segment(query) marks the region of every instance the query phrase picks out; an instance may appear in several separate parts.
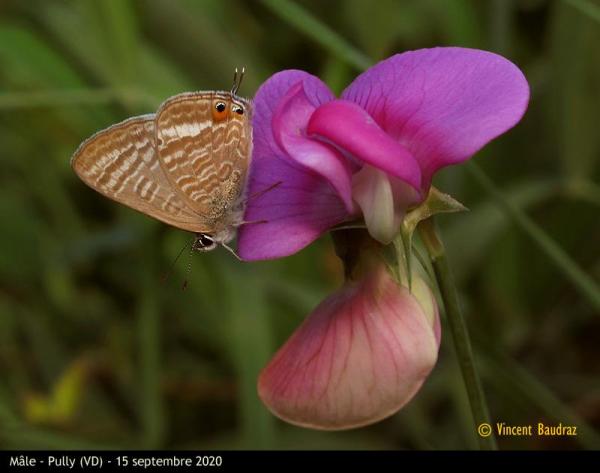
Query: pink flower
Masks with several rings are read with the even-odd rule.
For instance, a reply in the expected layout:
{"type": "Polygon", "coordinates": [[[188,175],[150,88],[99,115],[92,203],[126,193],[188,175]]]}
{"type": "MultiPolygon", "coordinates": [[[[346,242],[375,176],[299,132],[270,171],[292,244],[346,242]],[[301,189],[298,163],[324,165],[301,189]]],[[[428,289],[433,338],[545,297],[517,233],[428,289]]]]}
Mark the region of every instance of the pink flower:
{"type": "Polygon", "coordinates": [[[277,416],[296,425],[329,430],[353,428],[378,421],[396,412],[410,400],[419,389],[436,362],[440,339],[440,327],[436,303],[432,293],[422,280],[414,278],[412,294],[393,279],[381,263],[357,281],[350,281],[322,302],[308,317],[270,362],[261,374],[258,385],[259,395],[268,408],[277,416]]]}
{"type": "Polygon", "coordinates": [[[400,54],[383,61],[363,73],[337,99],[319,79],[303,71],[288,70],[275,74],[260,87],[255,98],[253,125],[254,148],[247,190],[248,200],[244,221],[259,223],[242,226],[238,238],[238,253],[245,260],[273,259],[295,253],[337,224],[363,217],[369,233],[353,231],[354,243],[341,252],[348,278],[344,286],[322,302],[272,359],[259,378],[259,396],[273,413],[292,423],[322,429],[345,429],[374,422],[396,412],[414,396],[435,364],[440,340],[439,321],[436,302],[428,286],[415,274],[410,291],[391,276],[380,258],[381,244],[389,244],[398,232],[406,212],[426,199],[436,170],[466,160],[487,143],[519,122],[527,106],[530,91],[522,72],[508,60],[492,53],[464,48],[437,48],[400,54]]]}
{"type": "Polygon", "coordinates": [[[248,186],[249,200],[245,215],[245,221],[266,221],[261,224],[243,226],[239,231],[238,252],[246,260],[270,259],[293,254],[309,244],[333,226],[362,215],[372,236],[383,243],[389,243],[397,232],[404,213],[426,197],[433,176],[440,168],[466,160],[491,140],[508,130],[520,120],[527,107],[529,92],[527,81],[516,66],[502,57],[489,52],[462,48],[434,48],[403,53],[382,61],[356,78],[338,100],[319,79],[303,71],[289,70],[276,73],[259,88],[254,101],[253,136],[254,148],[248,186]],[[276,183],[281,183],[267,192],[260,193],[276,183]]]}

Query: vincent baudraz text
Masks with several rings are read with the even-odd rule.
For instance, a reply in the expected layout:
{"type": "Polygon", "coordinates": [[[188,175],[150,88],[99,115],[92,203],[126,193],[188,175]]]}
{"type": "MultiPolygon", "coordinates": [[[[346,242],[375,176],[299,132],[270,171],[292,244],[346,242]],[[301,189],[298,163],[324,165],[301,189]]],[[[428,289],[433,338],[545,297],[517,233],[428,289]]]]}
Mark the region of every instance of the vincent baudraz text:
{"type": "Polygon", "coordinates": [[[221,467],[224,459],[219,455],[203,455],[185,454],[161,456],[143,455],[126,455],[84,454],[80,455],[11,455],[8,462],[10,467],[31,467],[42,466],[73,469],[78,468],[101,468],[108,465],[125,468],[129,467],[140,468],[159,467],[174,468],[221,467]]]}

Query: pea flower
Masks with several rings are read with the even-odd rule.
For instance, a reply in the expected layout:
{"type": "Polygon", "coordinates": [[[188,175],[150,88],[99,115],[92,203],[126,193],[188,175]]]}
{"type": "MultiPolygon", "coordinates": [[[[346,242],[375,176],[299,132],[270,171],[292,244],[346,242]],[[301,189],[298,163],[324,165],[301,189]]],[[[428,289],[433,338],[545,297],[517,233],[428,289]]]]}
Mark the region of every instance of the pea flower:
{"type": "MultiPolygon", "coordinates": [[[[276,73],[259,88],[254,101],[252,162],[247,187],[248,200],[244,221],[261,223],[242,226],[238,235],[238,254],[245,260],[273,259],[294,254],[336,225],[363,218],[372,242],[386,246],[398,233],[405,214],[426,199],[436,170],[467,160],[483,146],[518,123],[526,109],[530,91],[521,70],[504,58],[490,52],[453,47],[418,50],[392,56],[359,75],[342,93],[339,99],[316,77],[297,69],[276,73]]],[[[388,273],[368,242],[357,260],[370,262],[338,290],[318,306],[264,370],[259,381],[259,394],[267,406],[277,415],[295,424],[326,429],[348,428],[373,422],[394,413],[413,397],[434,365],[439,345],[438,309],[427,285],[418,278],[410,291],[388,273]]],[[[345,261],[347,273],[355,261],[345,261]]]]}
{"type": "Polygon", "coordinates": [[[357,77],[337,99],[321,80],[303,71],[287,70],[275,74],[260,87],[254,99],[253,140],[254,147],[248,187],[249,200],[245,215],[246,221],[266,221],[260,225],[246,225],[239,230],[239,255],[246,260],[271,259],[290,255],[300,250],[335,225],[362,215],[372,237],[388,244],[396,233],[406,210],[425,199],[434,173],[445,166],[465,161],[490,141],[515,125],[526,111],[529,95],[527,80],[516,66],[502,57],[486,51],[451,47],[419,50],[396,55],[384,60],[357,77]],[[279,182],[278,186],[260,195],[266,189],[279,182]]]}

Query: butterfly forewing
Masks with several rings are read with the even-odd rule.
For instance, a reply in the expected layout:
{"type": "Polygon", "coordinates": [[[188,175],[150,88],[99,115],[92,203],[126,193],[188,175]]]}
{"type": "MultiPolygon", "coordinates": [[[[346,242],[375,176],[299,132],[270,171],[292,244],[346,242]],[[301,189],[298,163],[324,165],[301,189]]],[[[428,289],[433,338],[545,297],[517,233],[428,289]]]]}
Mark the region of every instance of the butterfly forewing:
{"type": "Polygon", "coordinates": [[[247,170],[250,153],[250,108],[246,101],[226,92],[198,92],[178,95],[165,102],[157,112],[156,123],[157,150],[160,162],[173,188],[181,198],[211,225],[217,225],[226,215],[240,194],[247,170]]]}
{"type": "Polygon", "coordinates": [[[71,161],[73,169],[86,184],[110,198],[173,226],[193,232],[203,232],[209,230],[203,221],[172,188],[170,182],[159,163],[156,147],[155,115],[147,115],[128,119],[96,134],[87,140],[78,148],[71,161]]]}

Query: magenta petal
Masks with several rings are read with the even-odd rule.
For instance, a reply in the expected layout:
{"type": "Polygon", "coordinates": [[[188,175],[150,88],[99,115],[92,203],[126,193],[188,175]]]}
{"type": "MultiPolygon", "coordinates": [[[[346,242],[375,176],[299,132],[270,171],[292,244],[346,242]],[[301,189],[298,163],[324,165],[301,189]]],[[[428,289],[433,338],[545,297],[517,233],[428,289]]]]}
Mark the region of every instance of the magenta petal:
{"type": "Polygon", "coordinates": [[[362,74],[343,92],[342,97],[362,106],[383,129],[402,144],[419,162],[423,171],[424,189],[428,186],[433,175],[439,168],[466,160],[490,141],[518,123],[526,110],[529,97],[529,87],[524,75],[513,63],[495,53],[465,48],[450,47],[419,50],[396,55],[379,63],[362,74]]]}
{"type": "Polygon", "coordinates": [[[275,74],[262,84],[255,95],[253,102],[253,155],[276,155],[281,156],[283,152],[274,139],[272,127],[273,115],[281,100],[288,92],[292,86],[299,82],[303,83],[305,94],[312,105],[316,107],[334,98],[332,93],[325,84],[316,77],[300,70],[286,70],[275,74]]]}
{"type": "Polygon", "coordinates": [[[337,193],[326,180],[309,170],[291,162],[275,140],[272,129],[273,113],[280,101],[294,84],[302,80],[306,96],[315,107],[334,98],[328,88],[317,78],[303,71],[288,70],[275,74],[260,87],[254,99],[252,162],[246,188],[247,203],[244,220],[248,222],[266,222],[243,225],[238,232],[238,252],[243,259],[250,260],[271,259],[290,255],[308,245],[332,226],[348,218],[348,211],[337,193]]]}
{"type": "Polygon", "coordinates": [[[242,225],[239,230],[237,249],[241,258],[248,261],[272,259],[291,255],[308,245],[332,227],[348,219],[349,215],[344,204],[337,193],[326,180],[308,170],[299,169],[283,158],[263,156],[255,159],[249,179],[249,198],[244,217],[245,222],[260,222],[242,225]]]}
{"type": "Polygon", "coordinates": [[[385,268],[380,267],[359,282],[346,285],[321,303],[277,353],[260,375],[258,386],[259,396],[274,414],[291,423],[302,426],[328,430],[346,429],[369,424],[393,414],[408,402],[419,389],[436,362],[439,343],[436,327],[440,323],[432,292],[423,293],[427,301],[423,305],[404,287],[397,285],[385,268]]]}
{"type": "Polygon", "coordinates": [[[305,128],[316,107],[310,101],[304,90],[302,81],[291,87],[287,94],[281,99],[273,117],[273,135],[278,144],[286,153],[288,157],[302,166],[311,170],[321,175],[330,182],[332,186],[339,194],[349,213],[353,212],[352,189],[352,174],[348,160],[332,146],[306,137],[305,128]]]}
{"type": "Polygon", "coordinates": [[[418,163],[412,155],[397,141],[388,135],[373,119],[364,109],[354,103],[344,100],[333,100],[319,107],[312,115],[308,124],[307,131],[309,135],[316,135],[347,151],[360,160],[406,182],[419,192],[421,187],[421,171],[418,163]]]}

